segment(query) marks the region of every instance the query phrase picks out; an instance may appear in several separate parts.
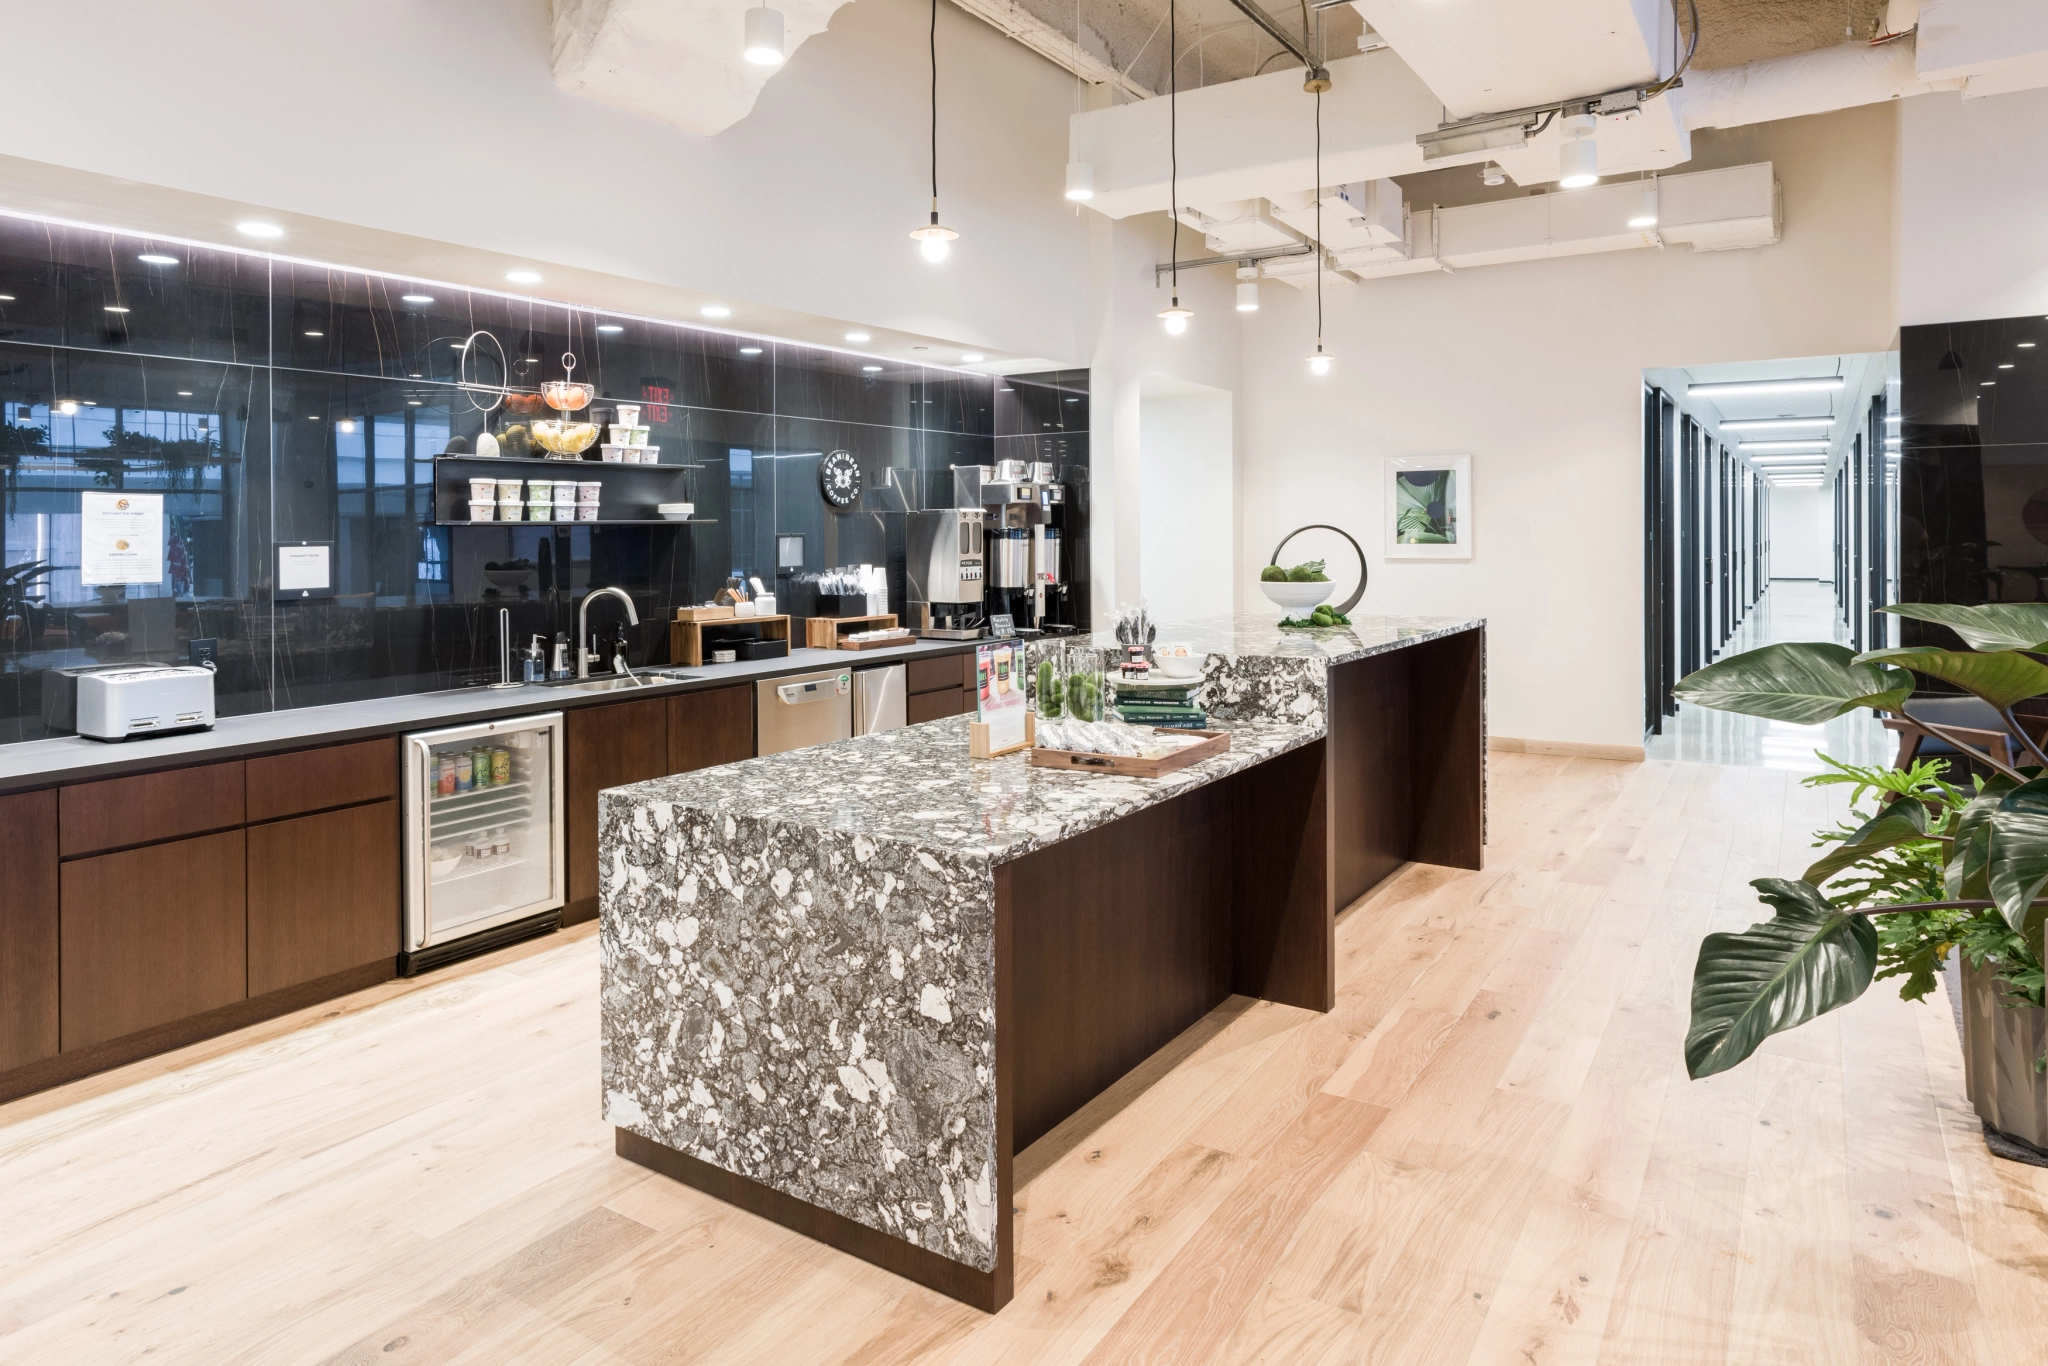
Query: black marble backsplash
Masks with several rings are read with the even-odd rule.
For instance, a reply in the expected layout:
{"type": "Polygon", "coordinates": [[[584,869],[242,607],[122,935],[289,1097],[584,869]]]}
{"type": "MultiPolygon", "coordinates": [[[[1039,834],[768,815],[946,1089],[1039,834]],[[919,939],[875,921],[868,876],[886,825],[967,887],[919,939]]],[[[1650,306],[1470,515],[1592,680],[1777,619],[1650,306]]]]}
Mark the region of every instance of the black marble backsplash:
{"type": "MultiPolygon", "coordinates": [[[[102,663],[186,660],[190,641],[217,640],[221,715],[465,686],[497,677],[502,611],[514,641],[574,631],[575,604],[592,586],[619,585],[632,594],[643,625],[629,634],[634,664],[665,664],[673,607],[710,598],[730,575],[759,576],[794,616],[815,607],[817,572],[853,562],[886,565],[900,612],[905,509],[951,503],[951,466],[1013,458],[1056,461],[1066,484],[1069,600],[1086,613],[1089,400],[1086,371],[996,378],[219,249],[0,216],[0,743],[45,737],[55,669],[102,663]],[[432,461],[450,443],[528,419],[484,409],[501,383],[526,394],[565,374],[565,352],[600,395],[585,418],[606,419],[615,403],[633,403],[696,513],[691,525],[461,524],[466,507],[436,508],[432,461]],[[101,489],[164,495],[166,553],[161,584],[94,586],[81,582],[80,494],[101,489]],[[273,603],[275,547],[298,540],[333,543],[335,593],[327,600],[273,603]],[[835,513],[818,493],[821,454],[843,448],[859,458],[870,493],[853,509],[835,513]],[[777,575],[777,536],[803,536],[803,566],[777,575]]],[[[621,619],[601,604],[592,624],[621,619]]]]}

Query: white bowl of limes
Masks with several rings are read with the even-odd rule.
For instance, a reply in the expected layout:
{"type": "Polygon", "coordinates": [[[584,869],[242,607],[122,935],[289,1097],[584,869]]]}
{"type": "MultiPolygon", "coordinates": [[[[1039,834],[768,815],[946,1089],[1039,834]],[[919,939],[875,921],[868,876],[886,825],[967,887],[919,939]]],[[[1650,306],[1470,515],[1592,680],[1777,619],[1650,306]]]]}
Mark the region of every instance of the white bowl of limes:
{"type": "Polygon", "coordinates": [[[1265,596],[1276,605],[1291,612],[1298,612],[1312,608],[1328,599],[1335,587],[1325,572],[1325,564],[1321,561],[1311,561],[1286,569],[1271,563],[1262,572],[1260,586],[1265,596]]]}

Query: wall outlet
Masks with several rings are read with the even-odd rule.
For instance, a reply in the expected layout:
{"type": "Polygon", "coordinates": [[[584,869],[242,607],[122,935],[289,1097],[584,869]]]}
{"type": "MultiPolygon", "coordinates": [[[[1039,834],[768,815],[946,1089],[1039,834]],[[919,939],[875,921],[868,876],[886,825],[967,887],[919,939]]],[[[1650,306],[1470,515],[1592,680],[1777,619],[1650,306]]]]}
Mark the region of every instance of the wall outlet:
{"type": "Polygon", "coordinates": [[[188,664],[195,667],[217,667],[219,650],[217,638],[192,639],[188,643],[188,664]]]}

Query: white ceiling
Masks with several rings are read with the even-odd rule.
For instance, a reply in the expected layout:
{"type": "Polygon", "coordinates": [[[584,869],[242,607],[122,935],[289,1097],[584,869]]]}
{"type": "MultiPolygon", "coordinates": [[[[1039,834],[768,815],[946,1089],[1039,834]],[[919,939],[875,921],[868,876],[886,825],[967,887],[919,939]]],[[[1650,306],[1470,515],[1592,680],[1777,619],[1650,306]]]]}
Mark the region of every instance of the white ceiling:
{"type": "MultiPolygon", "coordinates": [[[[1647,370],[1645,380],[1672,395],[1680,407],[1730,448],[1747,457],[1802,454],[1795,452],[1741,452],[1742,441],[1806,440],[1825,435],[1830,447],[1815,454],[1815,462],[1829,472],[1848,455],[1851,439],[1860,430],[1870,397],[1898,374],[1896,352],[1847,354],[1647,370]],[[1824,377],[1838,375],[1845,381],[1838,391],[1701,396],[1687,396],[1688,385],[1765,380],[1824,377]],[[1723,430],[1722,423],[1737,420],[1834,417],[1833,426],[1824,433],[1809,429],[1790,431],[1723,430]]],[[[1769,460],[1781,470],[1806,462],[1769,460]]]]}

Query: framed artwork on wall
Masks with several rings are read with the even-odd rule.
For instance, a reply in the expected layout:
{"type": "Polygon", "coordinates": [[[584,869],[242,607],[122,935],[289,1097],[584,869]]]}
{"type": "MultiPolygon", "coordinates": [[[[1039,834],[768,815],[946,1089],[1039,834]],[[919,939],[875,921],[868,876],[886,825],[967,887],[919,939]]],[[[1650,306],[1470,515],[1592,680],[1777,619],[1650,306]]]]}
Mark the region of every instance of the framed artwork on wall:
{"type": "Polygon", "coordinates": [[[1467,455],[1424,458],[1386,458],[1385,463],[1385,558],[1395,560],[1470,560],[1472,552],[1471,458],[1467,455]]]}

